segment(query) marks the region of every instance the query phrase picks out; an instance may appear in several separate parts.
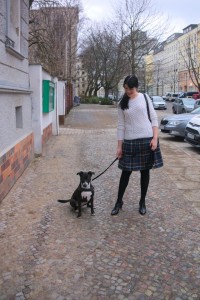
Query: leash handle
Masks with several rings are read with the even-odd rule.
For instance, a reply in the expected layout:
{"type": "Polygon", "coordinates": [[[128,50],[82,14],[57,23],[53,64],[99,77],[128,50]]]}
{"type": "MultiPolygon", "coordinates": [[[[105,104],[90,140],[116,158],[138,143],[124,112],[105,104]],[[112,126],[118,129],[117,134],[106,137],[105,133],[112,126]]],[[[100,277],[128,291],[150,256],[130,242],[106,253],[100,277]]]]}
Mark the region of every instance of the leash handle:
{"type": "Polygon", "coordinates": [[[93,181],[99,177],[107,171],[115,162],[116,160],[117,162],[118,158],[115,158],[114,160],[104,171],[94,178],[91,180],[93,181]]]}

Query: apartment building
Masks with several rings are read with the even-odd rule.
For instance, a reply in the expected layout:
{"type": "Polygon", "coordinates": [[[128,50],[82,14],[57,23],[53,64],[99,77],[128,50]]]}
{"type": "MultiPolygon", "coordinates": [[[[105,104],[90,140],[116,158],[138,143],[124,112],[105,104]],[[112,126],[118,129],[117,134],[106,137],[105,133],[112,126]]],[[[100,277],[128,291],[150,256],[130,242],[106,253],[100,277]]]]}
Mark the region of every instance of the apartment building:
{"type": "Polygon", "coordinates": [[[149,54],[144,57],[145,65],[145,90],[149,95],[153,95],[153,52],[152,50],[149,54]]]}
{"type": "Polygon", "coordinates": [[[80,54],[77,58],[76,63],[76,70],[75,87],[75,95],[76,95],[80,97],[84,97],[86,94],[88,85],[87,78],[87,73],[84,69],[82,57],[80,54]]]}
{"type": "Polygon", "coordinates": [[[197,89],[194,84],[192,77],[195,81],[194,75],[192,70],[191,61],[195,61],[196,66],[200,64],[199,55],[200,50],[199,46],[200,42],[200,24],[192,24],[184,28],[182,33],[174,33],[169,37],[154,50],[153,57],[153,94],[158,95],[163,95],[168,92],[191,91],[196,91],[197,89]]]}
{"type": "Polygon", "coordinates": [[[192,24],[183,29],[183,35],[178,39],[179,55],[178,59],[179,69],[178,76],[179,86],[179,90],[182,91],[196,91],[197,89],[194,84],[193,79],[194,81],[194,74],[191,70],[191,74],[188,70],[189,65],[192,71],[192,61],[199,65],[200,67],[200,61],[198,56],[200,52],[199,43],[200,45],[200,25],[192,24]]]}

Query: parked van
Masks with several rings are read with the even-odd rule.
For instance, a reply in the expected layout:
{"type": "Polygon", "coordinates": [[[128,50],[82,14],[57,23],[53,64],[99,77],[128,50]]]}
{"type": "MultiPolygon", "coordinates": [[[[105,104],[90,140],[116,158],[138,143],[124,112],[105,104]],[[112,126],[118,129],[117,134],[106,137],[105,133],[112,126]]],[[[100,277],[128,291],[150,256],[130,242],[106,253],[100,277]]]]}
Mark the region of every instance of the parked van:
{"type": "Polygon", "coordinates": [[[165,99],[167,101],[172,101],[173,102],[179,95],[179,93],[176,93],[170,92],[166,94],[165,99]]]}
{"type": "Polygon", "coordinates": [[[187,92],[182,92],[180,96],[178,97],[181,98],[193,98],[196,99],[192,96],[200,93],[196,91],[191,91],[187,92]]]}
{"type": "Polygon", "coordinates": [[[186,126],[185,133],[185,138],[186,142],[187,142],[196,147],[200,148],[200,115],[198,115],[190,119],[190,120],[186,126]]]}

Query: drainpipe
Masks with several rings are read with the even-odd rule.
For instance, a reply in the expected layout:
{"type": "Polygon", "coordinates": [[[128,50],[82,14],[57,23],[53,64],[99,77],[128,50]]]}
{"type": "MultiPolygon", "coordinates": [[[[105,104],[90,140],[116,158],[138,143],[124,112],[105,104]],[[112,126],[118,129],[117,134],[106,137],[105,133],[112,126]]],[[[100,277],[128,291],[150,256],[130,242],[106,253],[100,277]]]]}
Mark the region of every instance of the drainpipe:
{"type": "Polygon", "coordinates": [[[9,34],[9,30],[10,16],[10,0],[7,0],[6,3],[6,35],[8,38],[9,34]]]}
{"type": "Polygon", "coordinates": [[[58,113],[58,80],[57,78],[53,78],[53,81],[55,85],[55,89],[54,93],[55,99],[55,116],[54,121],[55,119],[55,130],[54,134],[57,135],[59,135],[59,128],[58,113]]]}

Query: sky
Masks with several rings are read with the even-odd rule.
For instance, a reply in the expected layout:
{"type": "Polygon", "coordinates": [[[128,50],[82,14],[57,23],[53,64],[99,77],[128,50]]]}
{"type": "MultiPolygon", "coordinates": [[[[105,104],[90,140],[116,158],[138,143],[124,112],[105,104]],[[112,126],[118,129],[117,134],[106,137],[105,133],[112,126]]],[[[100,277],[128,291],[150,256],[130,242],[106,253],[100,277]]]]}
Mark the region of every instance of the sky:
{"type": "MultiPolygon", "coordinates": [[[[200,23],[200,0],[151,0],[151,3],[155,9],[163,15],[168,17],[169,22],[171,26],[174,30],[172,33],[177,32],[182,32],[182,29],[186,27],[191,24],[196,24],[200,23]]],[[[109,18],[109,13],[112,11],[114,3],[116,3],[121,0],[82,0],[82,4],[86,15],[89,18],[93,21],[102,21],[107,15],[109,18]]]]}

